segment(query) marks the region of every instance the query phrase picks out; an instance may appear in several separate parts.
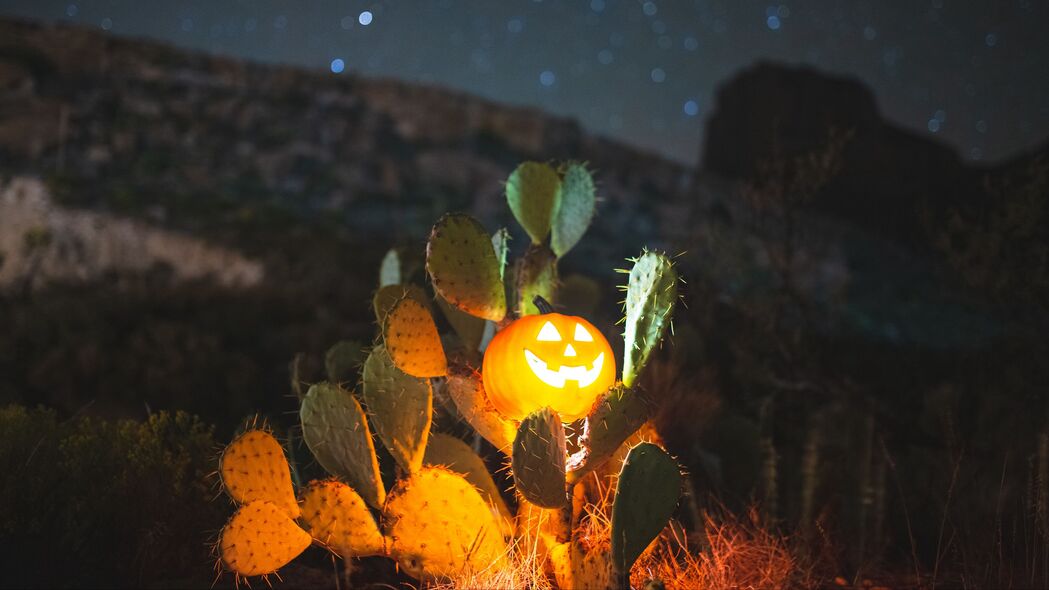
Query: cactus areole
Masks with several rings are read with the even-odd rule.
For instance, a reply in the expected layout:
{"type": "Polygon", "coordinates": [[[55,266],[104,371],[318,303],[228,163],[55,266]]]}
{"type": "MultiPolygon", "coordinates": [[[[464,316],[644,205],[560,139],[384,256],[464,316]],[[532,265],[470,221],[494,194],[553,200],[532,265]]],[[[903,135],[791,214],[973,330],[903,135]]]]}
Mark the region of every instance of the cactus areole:
{"type": "Polygon", "coordinates": [[[488,397],[495,408],[508,418],[520,420],[538,409],[549,407],[559,414],[563,422],[567,423],[585,417],[596,401],[615,382],[616,366],[611,347],[603,335],[586,319],[551,312],[548,303],[537,296],[535,305],[544,313],[522,317],[497,333],[486,349],[483,365],[483,383],[488,397]]]}

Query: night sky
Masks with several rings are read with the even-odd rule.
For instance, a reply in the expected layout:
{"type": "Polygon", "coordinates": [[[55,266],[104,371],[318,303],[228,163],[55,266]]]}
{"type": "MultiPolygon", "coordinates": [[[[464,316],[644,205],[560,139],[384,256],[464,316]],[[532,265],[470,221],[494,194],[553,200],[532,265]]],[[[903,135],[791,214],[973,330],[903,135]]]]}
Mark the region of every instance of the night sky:
{"type": "Polygon", "coordinates": [[[940,0],[821,0],[775,4],[742,0],[555,0],[267,1],[200,0],[188,2],[3,0],[0,13],[97,27],[119,35],[151,37],[187,47],[263,61],[297,64],[341,75],[358,73],[432,83],[468,91],[499,101],[533,106],[579,119],[586,128],[693,163],[700,149],[702,127],[718,85],[737,70],[763,58],[806,63],[828,71],[856,75],[874,89],[882,112],[895,122],[953,145],[968,160],[995,161],[1042,143],[1049,134],[1049,0],[1006,0],[979,2],[940,0]]]}

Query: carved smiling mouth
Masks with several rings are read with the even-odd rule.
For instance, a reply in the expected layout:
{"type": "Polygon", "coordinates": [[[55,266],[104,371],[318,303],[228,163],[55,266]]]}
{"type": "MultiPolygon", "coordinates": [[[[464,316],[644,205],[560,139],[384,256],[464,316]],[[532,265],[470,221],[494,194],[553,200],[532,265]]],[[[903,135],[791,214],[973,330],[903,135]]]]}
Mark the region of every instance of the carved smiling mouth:
{"type": "Polygon", "coordinates": [[[604,352],[599,353],[589,369],[584,365],[568,366],[563,365],[556,371],[549,369],[546,363],[529,350],[525,349],[524,354],[530,368],[537,377],[546,384],[559,388],[564,388],[567,381],[576,381],[579,388],[584,388],[595,382],[599,375],[603,366],[604,352]]]}

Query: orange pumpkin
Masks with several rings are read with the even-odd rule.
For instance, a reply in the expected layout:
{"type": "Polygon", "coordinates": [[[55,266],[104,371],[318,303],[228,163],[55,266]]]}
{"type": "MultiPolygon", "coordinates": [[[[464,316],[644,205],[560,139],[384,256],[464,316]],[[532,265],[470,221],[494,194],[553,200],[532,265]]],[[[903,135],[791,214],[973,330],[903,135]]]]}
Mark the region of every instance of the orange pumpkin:
{"type": "Polygon", "coordinates": [[[520,318],[496,334],[489,344],[484,355],[482,376],[485,390],[491,402],[505,416],[518,421],[537,409],[549,407],[558,412],[563,422],[570,422],[586,416],[595,402],[615,382],[616,366],[612,350],[607,340],[592,324],[583,318],[555,313],[544,313],[520,318]]]}

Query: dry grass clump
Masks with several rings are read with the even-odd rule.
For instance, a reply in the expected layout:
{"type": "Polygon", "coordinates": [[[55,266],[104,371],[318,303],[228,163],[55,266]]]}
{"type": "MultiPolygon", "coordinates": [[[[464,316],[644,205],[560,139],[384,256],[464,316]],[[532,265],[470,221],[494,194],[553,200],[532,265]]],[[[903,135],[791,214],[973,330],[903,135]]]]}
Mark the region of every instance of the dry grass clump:
{"type": "Polygon", "coordinates": [[[789,549],[786,539],[763,528],[758,519],[757,512],[752,510],[746,520],[725,512],[716,517],[707,515],[704,525],[707,548],[691,547],[684,531],[678,526],[670,525],[657,542],[658,546],[641,558],[632,570],[631,584],[642,588],[647,580],[661,579],[667,588],[702,588],[706,590],[771,590],[808,585],[801,579],[806,577],[789,549]]]}
{"type": "Polygon", "coordinates": [[[545,571],[545,563],[534,545],[528,547],[526,543],[514,542],[508,546],[506,559],[497,561],[493,566],[476,572],[465,571],[453,579],[441,584],[434,586],[434,590],[453,590],[466,588],[480,590],[500,590],[512,588],[528,588],[532,590],[554,590],[554,586],[545,571]]]}

